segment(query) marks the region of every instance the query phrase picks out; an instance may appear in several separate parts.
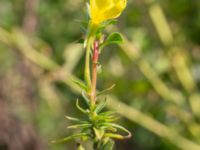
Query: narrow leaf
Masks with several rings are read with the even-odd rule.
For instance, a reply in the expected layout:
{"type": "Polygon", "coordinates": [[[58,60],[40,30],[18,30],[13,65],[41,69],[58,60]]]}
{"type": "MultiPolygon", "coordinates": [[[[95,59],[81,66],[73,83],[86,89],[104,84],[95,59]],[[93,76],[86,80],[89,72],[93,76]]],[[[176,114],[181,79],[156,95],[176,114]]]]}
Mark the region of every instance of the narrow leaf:
{"type": "Polygon", "coordinates": [[[83,81],[74,79],[72,81],[78,86],[85,91],[87,90],[87,86],[86,85],[83,81]]]}
{"type": "Polygon", "coordinates": [[[97,96],[99,96],[106,93],[107,92],[113,89],[116,85],[114,84],[112,85],[108,88],[99,92],[98,92],[97,96]]]}
{"type": "Polygon", "coordinates": [[[99,127],[104,130],[113,132],[117,132],[117,129],[113,127],[107,126],[101,126],[103,127],[99,127]]]}
{"type": "Polygon", "coordinates": [[[98,114],[98,113],[102,111],[102,110],[106,105],[106,97],[105,100],[101,101],[100,102],[96,107],[94,111],[98,114]]]}
{"type": "Polygon", "coordinates": [[[84,128],[91,127],[93,125],[89,123],[85,123],[83,124],[78,124],[69,126],[66,128],[71,129],[84,128]]]}
{"type": "Polygon", "coordinates": [[[105,144],[104,143],[102,147],[100,147],[100,150],[113,150],[114,146],[114,141],[112,140],[108,140],[105,144]]]}
{"type": "Polygon", "coordinates": [[[93,128],[95,134],[98,140],[101,140],[104,134],[104,131],[102,130],[98,130],[100,129],[93,128]]]}
{"type": "Polygon", "coordinates": [[[124,136],[117,134],[108,133],[105,135],[113,138],[122,139],[126,139],[131,137],[132,135],[130,131],[129,131],[125,128],[117,124],[113,123],[103,123],[103,125],[110,126],[117,128],[127,133],[128,134],[124,136]]]}
{"type": "Polygon", "coordinates": [[[81,120],[80,119],[68,116],[66,116],[64,117],[71,121],[73,121],[79,123],[87,123],[87,121],[81,120]]]}
{"type": "Polygon", "coordinates": [[[86,105],[89,107],[90,107],[90,101],[87,96],[86,96],[84,91],[82,91],[82,96],[86,105]]]}
{"type": "Polygon", "coordinates": [[[113,111],[105,111],[107,112],[103,112],[98,115],[106,116],[115,115],[117,113],[113,111]]]}
{"type": "Polygon", "coordinates": [[[79,101],[78,98],[76,102],[76,106],[81,112],[86,113],[90,112],[88,111],[90,110],[86,110],[79,105],[79,101]]]}
{"type": "Polygon", "coordinates": [[[79,133],[81,134],[76,134],[66,137],[62,139],[50,141],[53,143],[57,143],[56,144],[62,143],[75,138],[81,137],[90,136],[88,134],[84,133],[79,133]]]}
{"type": "Polygon", "coordinates": [[[119,134],[109,133],[105,133],[104,136],[107,137],[108,137],[121,140],[126,139],[125,137],[119,134]]]}

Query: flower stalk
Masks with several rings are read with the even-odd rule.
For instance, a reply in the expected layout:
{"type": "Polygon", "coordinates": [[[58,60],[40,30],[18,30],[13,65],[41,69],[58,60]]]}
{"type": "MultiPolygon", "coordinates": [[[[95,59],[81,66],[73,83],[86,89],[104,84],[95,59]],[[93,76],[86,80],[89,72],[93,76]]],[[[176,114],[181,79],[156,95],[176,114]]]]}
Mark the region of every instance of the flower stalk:
{"type": "Polygon", "coordinates": [[[90,92],[92,87],[91,86],[91,78],[90,59],[91,49],[93,46],[93,44],[95,40],[95,36],[97,28],[97,26],[91,22],[89,22],[88,29],[88,31],[84,45],[85,49],[86,49],[85,60],[85,65],[84,76],[87,87],[88,96],[90,92]]]}
{"type": "Polygon", "coordinates": [[[94,106],[96,102],[96,93],[97,77],[97,70],[99,55],[99,49],[98,51],[99,45],[99,43],[96,39],[93,44],[93,51],[92,66],[92,82],[91,93],[90,97],[91,95],[91,104],[94,106]]]}
{"type": "Polygon", "coordinates": [[[91,86],[91,82],[90,67],[90,48],[91,50],[90,40],[89,40],[87,45],[86,46],[85,62],[85,65],[84,76],[86,84],[87,84],[88,89],[89,91],[91,86]]]}

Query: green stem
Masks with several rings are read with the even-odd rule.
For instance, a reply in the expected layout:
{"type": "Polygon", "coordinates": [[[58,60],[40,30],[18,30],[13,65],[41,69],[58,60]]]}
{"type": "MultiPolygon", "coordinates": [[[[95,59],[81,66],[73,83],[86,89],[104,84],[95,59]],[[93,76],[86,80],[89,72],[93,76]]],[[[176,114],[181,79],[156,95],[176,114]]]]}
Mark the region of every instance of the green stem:
{"type": "MultiPolygon", "coordinates": [[[[90,64],[90,56],[91,48],[95,40],[95,35],[98,27],[94,24],[91,22],[90,21],[88,28],[88,33],[86,41],[86,49],[85,64],[84,76],[85,80],[86,83],[88,88],[87,93],[90,97],[91,96],[92,88],[91,74],[90,69],[91,71],[90,64]]],[[[93,103],[92,101],[91,99],[91,103],[93,103]]]]}
{"type": "Polygon", "coordinates": [[[90,40],[89,38],[86,46],[86,50],[85,65],[85,70],[84,72],[85,80],[89,91],[91,88],[91,84],[90,69],[90,51],[91,43],[90,45],[90,40]]]}

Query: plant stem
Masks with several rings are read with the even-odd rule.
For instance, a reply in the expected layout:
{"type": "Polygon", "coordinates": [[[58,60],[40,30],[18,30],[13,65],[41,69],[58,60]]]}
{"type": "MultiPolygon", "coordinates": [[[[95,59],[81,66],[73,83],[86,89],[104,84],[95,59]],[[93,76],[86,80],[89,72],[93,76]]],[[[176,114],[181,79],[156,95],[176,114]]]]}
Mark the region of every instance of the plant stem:
{"type": "Polygon", "coordinates": [[[91,83],[90,70],[90,47],[91,49],[90,39],[88,39],[87,46],[86,45],[86,50],[85,65],[84,76],[88,89],[89,91],[91,87],[91,83]]]}
{"type": "Polygon", "coordinates": [[[98,50],[99,46],[99,42],[96,40],[95,42],[94,40],[93,46],[93,50],[92,65],[92,79],[91,92],[91,96],[90,94],[91,98],[91,102],[93,106],[96,102],[96,92],[97,76],[97,69],[99,56],[99,52],[98,50]]]}

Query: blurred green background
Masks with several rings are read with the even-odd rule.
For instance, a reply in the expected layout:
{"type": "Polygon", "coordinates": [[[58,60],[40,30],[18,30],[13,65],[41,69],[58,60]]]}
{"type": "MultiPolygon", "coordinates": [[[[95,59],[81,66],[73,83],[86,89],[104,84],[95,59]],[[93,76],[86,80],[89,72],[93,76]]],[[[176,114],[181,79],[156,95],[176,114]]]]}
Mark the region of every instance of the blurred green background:
{"type": "MultiPolygon", "coordinates": [[[[200,0],[170,0],[166,1],[156,0],[129,0],[127,7],[120,18],[116,26],[110,26],[106,32],[119,31],[124,35],[124,43],[118,46],[113,45],[106,48],[101,56],[102,72],[99,76],[98,83],[98,89],[104,89],[116,83],[116,87],[109,93],[108,108],[120,114],[119,124],[123,125],[132,132],[133,137],[125,141],[116,141],[116,150],[200,150],[200,0]]],[[[0,0],[0,125],[0,150],[75,150],[76,144],[73,140],[65,144],[53,145],[49,141],[69,135],[72,131],[65,128],[71,123],[63,117],[67,115],[76,116],[82,115],[75,108],[75,101],[80,95],[80,91],[72,81],[73,77],[83,79],[83,71],[84,51],[81,45],[76,43],[83,35],[80,26],[80,21],[86,19],[85,12],[85,5],[86,1],[82,0],[0,0]]]]}

